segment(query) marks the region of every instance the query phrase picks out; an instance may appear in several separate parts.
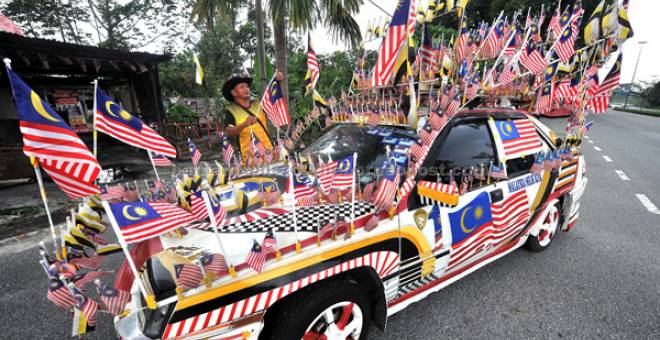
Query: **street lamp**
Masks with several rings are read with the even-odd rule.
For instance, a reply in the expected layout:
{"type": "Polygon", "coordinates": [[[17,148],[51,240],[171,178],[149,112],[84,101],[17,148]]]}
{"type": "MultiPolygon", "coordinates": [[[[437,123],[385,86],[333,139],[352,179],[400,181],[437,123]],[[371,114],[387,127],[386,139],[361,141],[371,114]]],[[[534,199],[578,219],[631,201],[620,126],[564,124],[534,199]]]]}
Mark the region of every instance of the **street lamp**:
{"type": "Polygon", "coordinates": [[[628,103],[630,95],[631,92],[634,85],[634,82],[639,63],[640,60],[643,47],[647,42],[648,41],[639,41],[638,43],[640,46],[638,57],[629,88],[626,95],[626,99],[624,104],[624,108],[627,108],[628,103]]]}

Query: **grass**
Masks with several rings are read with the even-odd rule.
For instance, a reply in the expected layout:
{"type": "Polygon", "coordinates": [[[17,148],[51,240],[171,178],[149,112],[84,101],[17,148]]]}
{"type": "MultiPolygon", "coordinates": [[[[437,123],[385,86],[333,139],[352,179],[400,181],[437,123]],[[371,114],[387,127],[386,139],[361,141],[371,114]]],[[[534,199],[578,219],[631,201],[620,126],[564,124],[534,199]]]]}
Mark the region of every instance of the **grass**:
{"type": "Polygon", "coordinates": [[[656,116],[660,117],[660,109],[638,108],[640,107],[627,107],[629,108],[617,107],[619,108],[614,108],[614,110],[625,112],[640,114],[652,116],[656,116]]]}
{"type": "Polygon", "coordinates": [[[0,216],[9,215],[21,215],[36,214],[41,212],[42,210],[41,208],[34,206],[29,206],[25,207],[21,207],[9,208],[0,209],[0,216]]]}

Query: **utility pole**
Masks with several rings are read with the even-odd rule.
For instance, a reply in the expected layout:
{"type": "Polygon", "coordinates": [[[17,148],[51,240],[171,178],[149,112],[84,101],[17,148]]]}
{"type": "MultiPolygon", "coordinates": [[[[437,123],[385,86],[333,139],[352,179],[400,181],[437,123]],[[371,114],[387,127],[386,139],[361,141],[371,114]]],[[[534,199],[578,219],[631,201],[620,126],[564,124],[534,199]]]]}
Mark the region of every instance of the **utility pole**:
{"type": "Polygon", "coordinates": [[[264,32],[263,9],[261,0],[255,0],[255,13],[256,19],[257,41],[257,58],[259,66],[259,70],[258,70],[260,79],[259,79],[261,86],[261,92],[259,95],[260,98],[266,88],[267,84],[266,85],[267,80],[265,60],[265,53],[264,32]]]}
{"type": "Polygon", "coordinates": [[[647,42],[648,41],[640,41],[637,43],[641,46],[640,47],[636,64],[630,85],[626,95],[626,99],[625,101],[624,108],[627,108],[628,103],[630,95],[632,91],[634,84],[636,74],[641,56],[642,51],[643,47],[647,42]]]}

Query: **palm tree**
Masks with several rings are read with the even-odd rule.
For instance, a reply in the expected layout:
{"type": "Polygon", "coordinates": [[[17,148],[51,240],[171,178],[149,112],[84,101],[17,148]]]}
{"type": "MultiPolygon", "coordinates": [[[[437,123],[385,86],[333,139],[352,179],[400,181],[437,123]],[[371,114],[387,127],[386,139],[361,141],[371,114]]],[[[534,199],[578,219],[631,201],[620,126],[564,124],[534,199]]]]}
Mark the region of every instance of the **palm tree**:
{"type": "Polygon", "coordinates": [[[230,20],[234,25],[235,23],[236,12],[243,2],[235,0],[195,0],[193,6],[192,13],[192,17],[195,18],[198,24],[204,24],[209,31],[213,30],[216,19],[230,20]]]}
{"type": "MultiPolygon", "coordinates": [[[[268,10],[272,18],[275,48],[275,62],[278,69],[283,72],[286,80],[288,71],[287,64],[286,31],[287,25],[286,18],[291,29],[302,31],[312,30],[318,23],[324,25],[332,35],[334,41],[341,40],[348,42],[351,47],[356,47],[361,39],[361,34],[359,26],[353,17],[358,11],[364,0],[267,0],[268,10]]],[[[283,91],[288,98],[288,86],[285,82],[283,91]]]]}

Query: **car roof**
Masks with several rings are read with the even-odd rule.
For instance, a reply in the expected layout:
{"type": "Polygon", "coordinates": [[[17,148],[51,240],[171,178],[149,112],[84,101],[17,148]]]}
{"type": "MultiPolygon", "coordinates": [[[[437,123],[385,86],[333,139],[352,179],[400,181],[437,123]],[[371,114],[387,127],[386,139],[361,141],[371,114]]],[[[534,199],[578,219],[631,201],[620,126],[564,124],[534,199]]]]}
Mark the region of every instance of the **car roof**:
{"type": "Polygon", "coordinates": [[[458,117],[469,117],[492,116],[496,119],[515,119],[528,118],[527,112],[523,111],[514,109],[496,108],[476,108],[472,109],[467,109],[459,111],[456,115],[458,117]]]}

